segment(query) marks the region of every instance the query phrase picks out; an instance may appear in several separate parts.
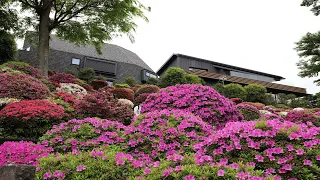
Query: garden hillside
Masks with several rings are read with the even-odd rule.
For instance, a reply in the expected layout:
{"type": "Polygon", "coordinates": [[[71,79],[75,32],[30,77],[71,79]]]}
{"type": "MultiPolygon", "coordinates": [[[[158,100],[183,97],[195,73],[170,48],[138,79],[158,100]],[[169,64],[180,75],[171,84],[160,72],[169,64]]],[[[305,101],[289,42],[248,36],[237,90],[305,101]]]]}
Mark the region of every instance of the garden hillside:
{"type": "Polygon", "coordinates": [[[76,76],[70,73],[50,72],[48,77],[41,75],[36,68],[21,62],[8,62],[0,66],[0,136],[1,140],[0,151],[0,166],[15,165],[30,165],[36,167],[35,179],[57,180],[62,179],[72,180],[77,179],[103,179],[170,180],[174,179],[195,180],[213,179],[222,180],[295,180],[306,179],[315,180],[320,178],[320,110],[306,99],[293,97],[289,95],[277,95],[281,98],[276,101],[263,87],[255,84],[244,86],[234,84],[224,85],[219,83],[212,87],[204,85],[204,81],[199,77],[191,76],[176,68],[169,71],[160,79],[149,79],[146,84],[136,84],[133,78],[128,77],[125,82],[118,82],[111,88],[102,76],[97,76],[92,69],[84,69],[76,76]]]}

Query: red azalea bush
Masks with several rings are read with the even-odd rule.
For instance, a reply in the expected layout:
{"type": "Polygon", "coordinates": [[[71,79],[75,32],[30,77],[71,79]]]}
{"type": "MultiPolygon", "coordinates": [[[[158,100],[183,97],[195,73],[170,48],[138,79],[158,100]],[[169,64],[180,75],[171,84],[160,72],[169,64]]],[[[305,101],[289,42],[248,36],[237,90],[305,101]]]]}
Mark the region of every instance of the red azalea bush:
{"type": "Polygon", "coordinates": [[[79,85],[82,86],[86,91],[90,92],[94,92],[94,90],[92,86],[87,84],[83,84],[79,85]]]}
{"type": "Polygon", "coordinates": [[[133,96],[134,93],[133,90],[132,90],[128,88],[114,88],[116,89],[112,89],[111,92],[117,100],[118,99],[127,99],[131,101],[133,101],[134,97],[133,96]]]}
{"type": "Polygon", "coordinates": [[[59,72],[57,72],[55,73],[50,76],[49,75],[49,80],[56,83],[70,83],[77,84],[78,80],[76,77],[71,74],[67,73],[59,72]]]}
{"type": "Polygon", "coordinates": [[[52,148],[48,148],[38,144],[35,144],[31,142],[19,141],[21,142],[4,142],[4,144],[0,145],[0,166],[2,166],[10,164],[19,164],[30,165],[34,166],[38,164],[38,159],[43,157],[47,157],[52,150],[52,148]]]}
{"type": "Polygon", "coordinates": [[[243,118],[239,111],[236,107],[233,102],[221,95],[211,87],[195,84],[187,84],[179,85],[180,84],[161,89],[159,93],[149,95],[145,102],[141,106],[141,113],[165,109],[171,110],[174,109],[178,109],[182,110],[186,112],[191,112],[195,115],[198,116],[208,123],[219,126],[223,126],[226,122],[231,121],[237,121],[243,118]]]}
{"type": "Polygon", "coordinates": [[[24,62],[12,61],[5,63],[0,66],[0,70],[2,68],[8,67],[14,70],[19,71],[20,71],[33,77],[39,79],[44,77],[39,73],[38,69],[35,68],[24,62]]]}
{"type": "Polygon", "coordinates": [[[55,91],[54,96],[59,98],[61,99],[72,106],[75,106],[77,102],[76,97],[73,95],[69,93],[62,92],[60,91],[61,92],[56,92],[55,91]]]}
{"type": "Polygon", "coordinates": [[[100,120],[93,118],[87,118],[83,120],[78,120],[74,119],[67,122],[62,123],[58,125],[54,125],[52,129],[47,132],[41,139],[43,145],[48,146],[53,148],[55,152],[67,153],[67,152],[90,151],[94,148],[103,145],[108,145],[123,143],[124,141],[123,136],[123,132],[125,127],[122,123],[113,121],[105,120],[100,120]]]}
{"type": "Polygon", "coordinates": [[[315,125],[319,125],[318,118],[317,120],[316,116],[309,111],[307,110],[293,110],[289,112],[288,113],[286,117],[285,115],[285,120],[297,123],[305,123],[310,122],[314,124],[315,125]]]}
{"type": "Polygon", "coordinates": [[[260,114],[259,110],[255,107],[248,104],[239,104],[238,103],[237,108],[243,116],[244,118],[244,120],[254,120],[259,119],[261,115],[260,114]]]}
{"type": "Polygon", "coordinates": [[[113,97],[113,96],[108,89],[100,89],[99,91],[89,94],[88,94],[81,100],[77,103],[76,109],[79,114],[85,117],[97,117],[110,120],[117,121],[127,124],[130,124],[132,118],[133,118],[134,114],[133,110],[127,106],[125,106],[118,104],[116,100],[113,97]]]}
{"type": "Polygon", "coordinates": [[[53,125],[59,123],[63,119],[65,115],[64,110],[61,106],[51,103],[46,100],[24,100],[17,102],[13,102],[4,107],[0,112],[0,126],[2,129],[2,136],[5,136],[21,138],[31,138],[36,139],[41,136],[53,125]]]}
{"type": "Polygon", "coordinates": [[[104,80],[94,80],[91,82],[91,86],[92,86],[94,90],[99,90],[97,89],[108,87],[109,86],[107,82],[104,80]]]}
{"type": "Polygon", "coordinates": [[[133,102],[135,106],[138,106],[145,101],[150,94],[146,93],[142,94],[141,94],[136,97],[135,97],[133,102]]]}
{"type": "Polygon", "coordinates": [[[135,95],[136,97],[140,95],[141,94],[148,93],[146,94],[156,93],[160,91],[160,88],[158,86],[154,85],[145,85],[141,87],[135,92],[135,95]]]}
{"type": "Polygon", "coordinates": [[[240,98],[231,98],[230,100],[234,102],[235,104],[239,104],[243,102],[244,101],[240,98]]]}
{"type": "Polygon", "coordinates": [[[320,162],[320,128],[313,126],[308,126],[304,124],[298,124],[287,121],[282,122],[277,119],[257,122],[259,121],[230,122],[226,124],[225,128],[218,131],[214,134],[210,136],[203,142],[198,143],[193,146],[197,152],[195,156],[197,164],[210,164],[218,166],[231,166],[240,168],[239,162],[252,166],[256,170],[263,170],[266,175],[277,175],[284,179],[296,178],[299,179],[315,179],[312,177],[317,177],[320,172],[319,168],[320,162]]]}
{"type": "Polygon", "coordinates": [[[17,72],[10,72],[6,73],[0,74],[0,98],[4,97],[22,99],[44,99],[48,97],[50,92],[48,88],[40,81],[39,80],[34,78],[29,75],[17,72]]]}
{"type": "Polygon", "coordinates": [[[155,111],[140,115],[141,116],[135,118],[130,126],[129,125],[125,132],[125,136],[127,139],[127,143],[128,151],[136,155],[143,157],[143,159],[147,159],[160,160],[158,159],[185,153],[190,153],[194,152],[192,146],[194,143],[203,141],[209,135],[213,134],[212,126],[206,123],[200,118],[189,112],[185,112],[178,110],[163,110],[161,111],[155,111]]]}

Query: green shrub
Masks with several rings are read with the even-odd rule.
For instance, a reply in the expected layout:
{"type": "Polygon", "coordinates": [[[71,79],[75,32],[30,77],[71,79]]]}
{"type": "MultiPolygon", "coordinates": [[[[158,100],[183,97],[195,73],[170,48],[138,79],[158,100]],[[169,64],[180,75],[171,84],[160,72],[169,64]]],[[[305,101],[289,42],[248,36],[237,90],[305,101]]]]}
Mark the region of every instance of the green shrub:
{"type": "Polygon", "coordinates": [[[11,61],[16,59],[17,53],[17,48],[15,40],[13,36],[6,32],[0,30],[0,64],[4,63],[7,61],[11,61]]]}
{"type": "Polygon", "coordinates": [[[140,95],[140,94],[149,93],[147,94],[156,93],[160,91],[160,88],[158,86],[154,85],[144,85],[140,87],[135,93],[135,95],[136,97],[140,95]]]}
{"type": "Polygon", "coordinates": [[[114,87],[117,88],[129,88],[131,87],[127,84],[115,84],[114,87]]]}
{"type": "Polygon", "coordinates": [[[221,83],[215,83],[213,86],[214,89],[222,95],[224,95],[225,86],[221,83]]]}
{"type": "Polygon", "coordinates": [[[79,73],[78,78],[87,82],[87,83],[91,83],[91,82],[95,77],[95,71],[91,68],[84,68],[82,69],[81,69],[79,73]]]}
{"type": "Polygon", "coordinates": [[[276,104],[276,100],[272,94],[270,93],[266,93],[265,96],[263,104],[268,105],[275,105],[276,104]]]}
{"type": "Polygon", "coordinates": [[[246,99],[246,91],[241,85],[237,84],[235,84],[231,83],[231,84],[226,85],[224,89],[224,95],[229,98],[237,98],[246,99]]]}
{"type": "Polygon", "coordinates": [[[146,84],[157,85],[159,84],[159,79],[151,77],[147,79],[149,80],[146,81],[146,84]]]}
{"type": "Polygon", "coordinates": [[[290,109],[290,107],[284,104],[276,104],[275,107],[278,108],[290,109]]]}
{"type": "Polygon", "coordinates": [[[187,75],[186,76],[186,84],[200,84],[204,85],[205,83],[205,81],[201,78],[193,74],[189,74],[187,75]]]}
{"type": "Polygon", "coordinates": [[[71,180],[100,179],[100,180],[109,179],[126,179],[131,176],[137,176],[141,173],[140,168],[135,169],[132,164],[127,158],[120,165],[115,156],[125,154],[120,152],[120,148],[116,147],[105,147],[101,150],[97,149],[91,152],[81,152],[74,154],[69,153],[64,155],[53,155],[46,157],[40,159],[38,167],[39,171],[36,172],[36,180],[41,180],[46,178],[50,179],[54,177],[54,172],[57,176],[59,174],[61,179],[71,180]]]}
{"type": "Polygon", "coordinates": [[[134,87],[136,84],[135,79],[131,77],[126,77],[125,79],[125,83],[129,85],[130,87],[134,87]]]}
{"type": "Polygon", "coordinates": [[[237,107],[242,115],[244,116],[244,120],[255,120],[260,118],[260,114],[259,110],[255,107],[251,105],[247,104],[238,104],[237,107]]]}
{"type": "Polygon", "coordinates": [[[267,89],[263,86],[256,84],[250,84],[244,87],[244,90],[245,88],[247,94],[246,99],[246,101],[251,102],[257,102],[264,103],[266,97],[267,89]]]}
{"type": "Polygon", "coordinates": [[[93,79],[97,80],[101,80],[106,81],[107,79],[107,78],[100,74],[98,75],[100,76],[97,76],[93,79]]]}
{"type": "Polygon", "coordinates": [[[186,73],[183,69],[175,67],[170,67],[161,78],[160,82],[160,86],[162,87],[166,87],[171,86],[178,84],[185,84],[186,82],[186,73]]]}

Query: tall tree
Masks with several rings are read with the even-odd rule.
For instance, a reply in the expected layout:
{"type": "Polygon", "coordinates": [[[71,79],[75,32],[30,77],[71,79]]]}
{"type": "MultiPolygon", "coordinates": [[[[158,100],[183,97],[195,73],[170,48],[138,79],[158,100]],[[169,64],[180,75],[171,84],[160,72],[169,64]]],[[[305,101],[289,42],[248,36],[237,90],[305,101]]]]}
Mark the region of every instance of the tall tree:
{"type": "Polygon", "coordinates": [[[17,11],[9,7],[9,0],[0,0],[0,31],[4,31],[9,32],[7,31],[17,30],[18,26],[18,20],[17,11]]]}
{"type": "MultiPolygon", "coordinates": [[[[320,32],[316,32],[318,33],[308,33],[301,38],[296,44],[295,50],[297,51],[300,58],[299,63],[298,61],[297,65],[300,71],[298,75],[301,77],[318,77],[320,70],[320,32]]],[[[320,84],[320,79],[319,79],[314,82],[318,84],[319,86],[320,84]]]]}
{"type": "Polygon", "coordinates": [[[100,49],[104,42],[122,34],[127,34],[132,41],[133,37],[132,33],[135,29],[137,25],[134,22],[134,18],[139,17],[148,20],[144,13],[145,11],[151,9],[146,7],[137,0],[8,0],[21,7],[21,13],[23,13],[24,22],[23,27],[28,30],[32,28],[38,32],[38,51],[37,55],[40,71],[43,75],[47,75],[48,71],[50,34],[55,33],[60,38],[76,44],[90,44],[94,45],[99,53],[101,53],[100,49]]]}
{"type": "Polygon", "coordinates": [[[317,17],[320,13],[320,4],[319,0],[303,0],[301,4],[301,6],[312,7],[311,10],[317,17]]]}

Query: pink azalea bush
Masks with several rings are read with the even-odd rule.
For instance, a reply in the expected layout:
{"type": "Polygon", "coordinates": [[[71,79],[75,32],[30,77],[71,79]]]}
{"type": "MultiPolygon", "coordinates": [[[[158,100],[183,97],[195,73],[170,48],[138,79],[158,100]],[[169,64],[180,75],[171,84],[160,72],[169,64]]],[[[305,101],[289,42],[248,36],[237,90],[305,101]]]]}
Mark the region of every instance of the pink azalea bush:
{"type": "Polygon", "coordinates": [[[319,167],[320,163],[320,128],[313,126],[309,126],[305,124],[298,124],[287,121],[282,122],[276,119],[275,120],[235,122],[227,123],[225,128],[218,131],[213,135],[209,136],[206,140],[193,146],[197,152],[195,156],[197,164],[209,164],[217,166],[238,166],[240,161],[255,168],[255,170],[263,170],[266,175],[276,175],[280,176],[284,179],[296,178],[301,179],[310,179],[307,177],[316,177],[320,171],[319,167]]]}
{"type": "Polygon", "coordinates": [[[305,110],[301,110],[299,111],[293,110],[289,112],[288,113],[286,117],[285,115],[285,120],[297,123],[305,123],[310,122],[314,124],[314,125],[318,125],[319,124],[318,120],[315,115],[310,112],[311,111],[305,110]]]}
{"type": "Polygon", "coordinates": [[[237,108],[243,116],[244,118],[244,120],[254,120],[259,119],[261,115],[260,114],[259,110],[254,106],[247,104],[239,104],[236,106],[237,108]]]}
{"type": "Polygon", "coordinates": [[[1,145],[0,146],[0,166],[11,164],[20,164],[33,165],[37,165],[38,163],[38,159],[42,157],[47,157],[52,150],[52,148],[48,148],[38,144],[35,144],[31,142],[19,141],[21,142],[6,142],[1,145]]]}
{"type": "Polygon", "coordinates": [[[226,122],[233,121],[237,121],[243,118],[235,106],[233,102],[221,95],[211,87],[195,84],[187,84],[181,85],[177,85],[168,87],[160,90],[160,92],[155,94],[151,94],[147,99],[141,106],[141,113],[148,112],[166,109],[170,110],[174,109],[178,109],[182,110],[186,112],[190,112],[197,116],[198,116],[208,123],[218,126],[223,126],[226,122]]]}
{"type": "Polygon", "coordinates": [[[191,113],[178,110],[164,110],[160,111],[155,111],[140,115],[141,116],[135,118],[130,126],[128,126],[124,134],[127,139],[126,144],[128,151],[138,155],[144,156],[147,158],[151,158],[155,160],[166,157],[173,156],[176,158],[180,158],[180,154],[194,152],[191,146],[195,143],[203,141],[205,138],[213,133],[212,127],[198,117],[191,114],[191,113]]]}
{"type": "Polygon", "coordinates": [[[58,125],[54,125],[52,129],[47,132],[41,139],[43,145],[48,146],[53,148],[55,152],[59,152],[63,153],[70,152],[86,151],[91,150],[96,147],[103,145],[111,144],[118,144],[124,142],[123,133],[125,126],[121,123],[113,121],[105,120],[101,120],[93,118],[87,118],[83,120],[74,119],[64,123],[58,125]]]}
{"type": "Polygon", "coordinates": [[[315,111],[314,116],[319,117],[320,117],[320,111],[317,112],[316,113],[315,111]]]}
{"type": "Polygon", "coordinates": [[[59,83],[57,84],[62,83],[70,83],[77,84],[78,80],[76,77],[71,74],[67,73],[59,72],[57,72],[55,73],[50,76],[49,75],[49,80],[52,82],[59,83]]]}

